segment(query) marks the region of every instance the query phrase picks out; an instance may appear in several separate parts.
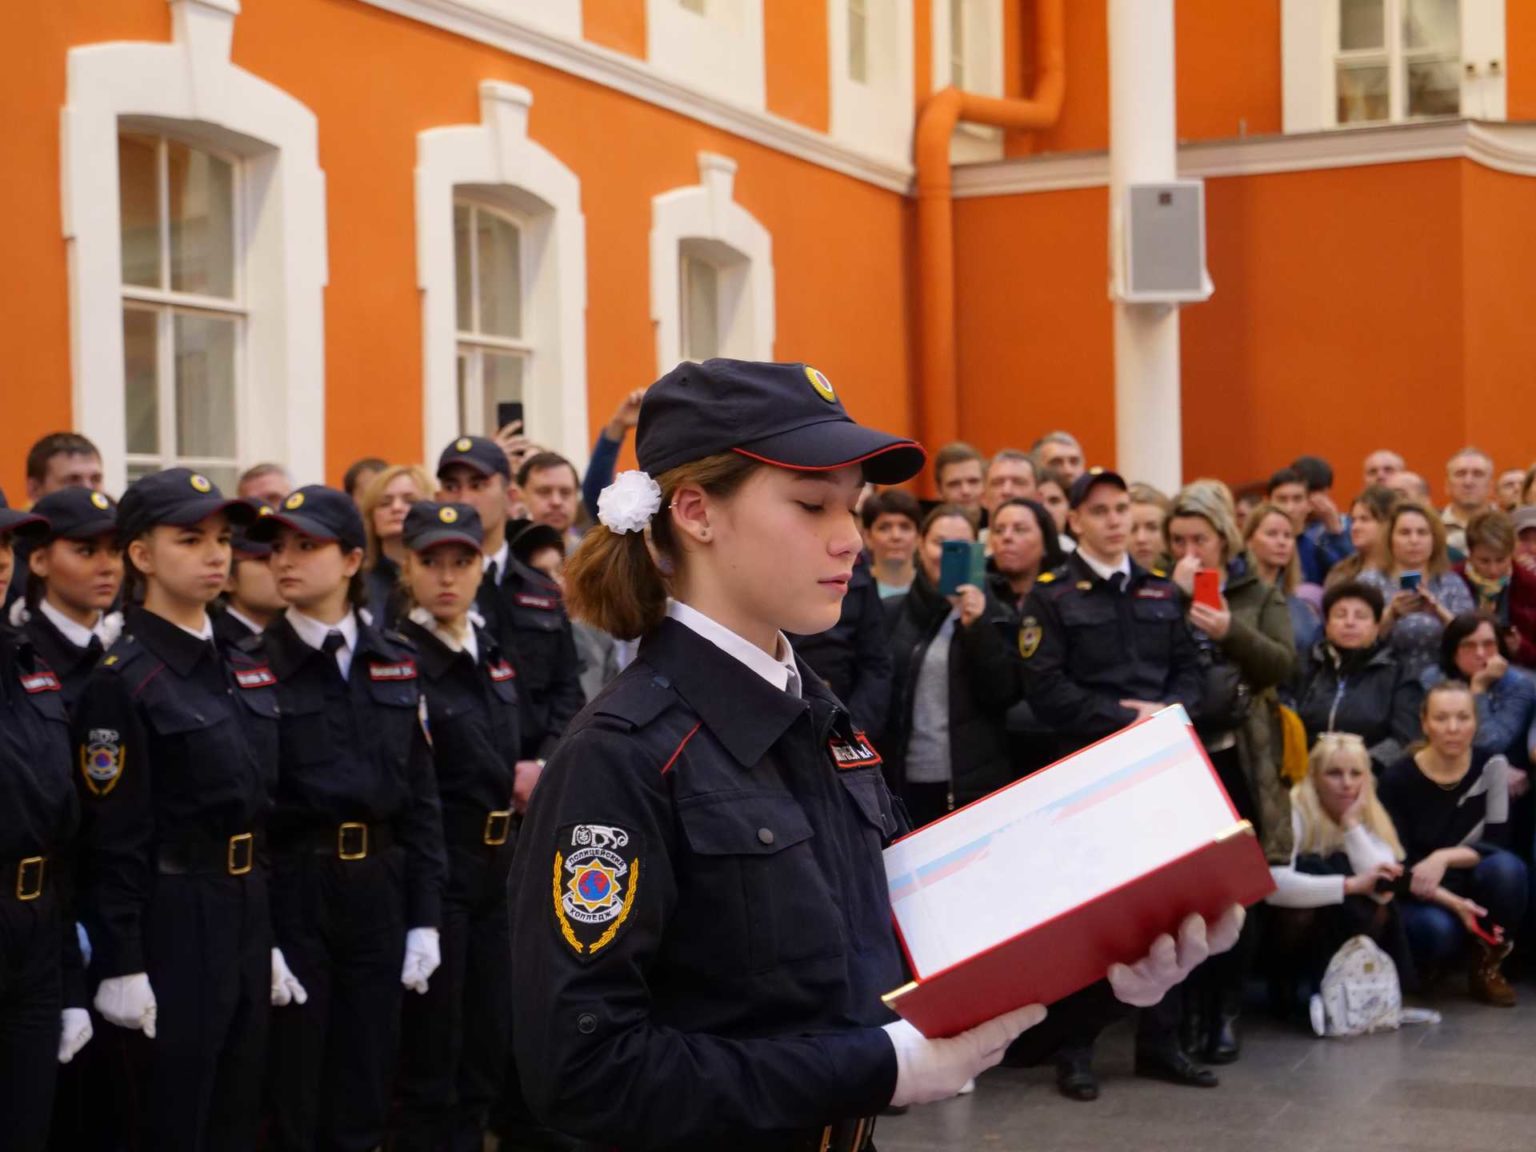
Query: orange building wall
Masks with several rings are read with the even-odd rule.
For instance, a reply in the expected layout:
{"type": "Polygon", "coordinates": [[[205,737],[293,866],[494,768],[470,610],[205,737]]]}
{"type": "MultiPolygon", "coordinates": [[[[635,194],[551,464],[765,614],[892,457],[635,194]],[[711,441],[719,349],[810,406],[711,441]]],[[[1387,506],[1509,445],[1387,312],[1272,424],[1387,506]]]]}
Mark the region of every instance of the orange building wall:
{"type": "Polygon", "coordinates": [[[586,40],[641,59],[646,57],[646,19],[645,0],[585,0],[582,6],[583,34],[586,40]]]}
{"type": "Polygon", "coordinates": [[[766,102],[768,110],[818,132],[828,132],[830,125],[830,101],[829,24],[827,0],[774,0],[763,7],[766,102]]]}

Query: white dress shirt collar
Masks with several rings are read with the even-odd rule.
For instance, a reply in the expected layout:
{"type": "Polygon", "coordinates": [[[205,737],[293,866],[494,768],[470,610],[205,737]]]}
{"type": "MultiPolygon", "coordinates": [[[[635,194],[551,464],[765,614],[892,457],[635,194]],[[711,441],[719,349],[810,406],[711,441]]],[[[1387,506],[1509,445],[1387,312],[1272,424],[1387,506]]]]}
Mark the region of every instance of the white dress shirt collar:
{"type": "MultiPolygon", "coordinates": [[[[106,619],[106,613],[99,614],[96,626],[92,628],[86,628],[65,615],[43,598],[39,603],[40,612],[73,646],[83,649],[88,647],[93,637],[101,638],[101,631],[106,619]]],[[[102,637],[103,646],[108,642],[102,637]]]]}
{"type": "Polygon", "coordinates": [[[430,611],[418,605],[410,611],[408,618],[433,635],[452,651],[467,653],[473,662],[478,663],[478,643],[476,639],[473,623],[469,621],[462,637],[456,636],[443,629],[430,611]]]}
{"type": "Polygon", "coordinates": [[[1103,580],[1109,581],[1112,575],[1118,572],[1124,574],[1128,579],[1130,572],[1130,562],[1128,554],[1122,556],[1120,563],[1113,567],[1104,565],[1079,548],[1077,554],[1090,569],[1103,580]]]}
{"type": "Polygon", "coordinates": [[[781,631],[776,639],[780,657],[771,656],[739,635],[688,605],[669,599],[667,605],[667,616],[688,628],[746,666],[774,687],[798,698],[802,696],[800,678],[791,645],[781,631]]]}
{"type": "Polygon", "coordinates": [[[505,579],[509,555],[509,544],[505,539],[499,549],[495,553],[484,555],[482,571],[488,570],[492,564],[496,565],[498,586],[505,579]]]}
{"type": "Polygon", "coordinates": [[[234,619],[253,633],[258,635],[263,632],[264,628],[232,606],[226,606],[225,610],[226,614],[234,619]]]}
{"type": "Polygon", "coordinates": [[[322,650],[327,636],[332,630],[342,634],[344,644],[336,653],[337,664],[344,679],[349,677],[351,658],[357,644],[358,632],[356,614],[350,610],[337,624],[327,624],[306,615],[294,607],[289,607],[284,615],[301,640],[316,650],[322,650]]]}

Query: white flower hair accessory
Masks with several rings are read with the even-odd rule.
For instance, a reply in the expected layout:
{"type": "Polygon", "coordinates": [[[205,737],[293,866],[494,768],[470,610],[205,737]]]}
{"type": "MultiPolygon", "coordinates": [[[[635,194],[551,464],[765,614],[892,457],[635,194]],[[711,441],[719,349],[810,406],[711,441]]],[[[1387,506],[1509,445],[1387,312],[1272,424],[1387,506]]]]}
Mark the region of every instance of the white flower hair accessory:
{"type": "Polygon", "coordinates": [[[662,496],[661,488],[652,477],[643,471],[631,470],[618,474],[613,483],[603,489],[598,498],[598,520],[612,531],[620,534],[643,531],[660,508],[662,496]]]}

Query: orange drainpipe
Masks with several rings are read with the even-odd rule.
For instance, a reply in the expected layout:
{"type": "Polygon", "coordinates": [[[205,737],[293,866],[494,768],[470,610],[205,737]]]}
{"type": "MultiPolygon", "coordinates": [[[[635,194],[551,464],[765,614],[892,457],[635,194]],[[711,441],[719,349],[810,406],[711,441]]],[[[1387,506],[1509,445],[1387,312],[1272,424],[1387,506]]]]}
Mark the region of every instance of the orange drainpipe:
{"type": "Polygon", "coordinates": [[[1065,87],[1064,0],[1034,0],[1036,52],[1035,91],[1030,99],[1005,99],[973,94],[949,87],[932,94],[921,111],[916,129],[915,150],[918,208],[919,341],[920,363],[917,412],[918,438],[932,450],[958,438],[958,392],[955,338],[956,310],[950,143],[960,120],[1026,131],[1050,127],[1059,119],[1065,87]]]}

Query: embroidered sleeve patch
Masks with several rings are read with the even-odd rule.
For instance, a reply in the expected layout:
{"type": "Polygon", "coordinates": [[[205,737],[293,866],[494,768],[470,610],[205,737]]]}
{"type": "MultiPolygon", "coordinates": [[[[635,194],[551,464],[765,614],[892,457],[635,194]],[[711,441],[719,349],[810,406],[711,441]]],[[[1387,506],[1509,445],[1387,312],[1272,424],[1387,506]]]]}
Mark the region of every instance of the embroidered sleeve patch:
{"type": "Polygon", "coordinates": [[[104,797],[113,790],[120,779],[124,768],[125,754],[121,744],[119,731],[111,729],[90,729],[86,741],[80,750],[81,768],[86,784],[94,795],[104,797]]]}
{"type": "Polygon", "coordinates": [[[1040,644],[1043,637],[1043,631],[1037,619],[1033,615],[1023,619],[1019,635],[1018,642],[1020,656],[1027,661],[1034,655],[1040,644]]]}
{"type": "Polygon", "coordinates": [[[610,947],[629,920],[638,891],[640,860],[630,832],[614,825],[579,824],[560,829],[552,870],[552,900],[556,923],[562,940],[579,959],[590,960],[610,947]]]}

